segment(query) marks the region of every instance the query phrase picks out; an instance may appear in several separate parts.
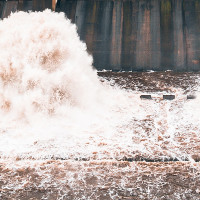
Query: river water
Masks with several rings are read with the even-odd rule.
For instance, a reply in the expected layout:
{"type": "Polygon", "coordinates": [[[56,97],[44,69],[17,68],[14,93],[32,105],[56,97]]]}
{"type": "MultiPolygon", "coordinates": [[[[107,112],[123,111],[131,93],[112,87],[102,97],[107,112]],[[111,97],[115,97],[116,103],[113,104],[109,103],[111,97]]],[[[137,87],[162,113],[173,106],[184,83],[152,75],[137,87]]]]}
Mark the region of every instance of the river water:
{"type": "Polygon", "coordinates": [[[57,14],[50,11],[29,14],[21,12],[14,14],[9,18],[0,22],[1,36],[5,39],[0,41],[1,51],[0,65],[1,87],[1,108],[0,112],[1,118],[0,150],[2,158],[11,157],[20,159],[25,158],[41,159],[50,158],[95,160],[106,159],[122,160],[126,159],[139,160],[145,159],[156,160],[198,160],[199,144],[199,93],[199,73],[191,73],[156,72],[136,73],[121,73],[99,72],[99,78],[96,71],[92,67],[92,57],[87,54],[86,45],[80,41],[74,25],[61,14],[57,14]],[[150,101],[140,99],[140,95],[144,93],[152,93],[154,99],[150,101]],[[174,94],[176,98],[172,101],[162,101],[162,94],[174,94]],[[186,94],[195,94],[197,99],[187,100],[186,94]]]}
{"type": "MultiPolygon", "coordinates": [[[[199,135],[200,131],[199,82],[200,78],[198,73],[149,72],[139,73],[131,73],[97,72],[92,66],[92,57],[87,53],[85,44],[80,41],[74,25],[62,14],[54,13],[48,10],[40,13],[25,13],[21,12],[12,14],[10,18],[0,21],[0,37],[5,39],[0,41],[0,100],[0,154],[2,165],[2,180],[0,184],[5,192],[9,190],[17,191],[20,187],[24,188],[32,182],[22,178],[19,186],[12,178],[11,182],[6,182],[10,177],[17,178],[13,173],[22,173],[22,177],[26,174],[26,166],[32,166],[28,170],[33,178],[35,173],[29,170],[38,162],[36,180],[39,175],[39,165],[43,169],[42,174],[44,182],[40,179],[37,186],[43,187],[46,183],[53,184],[50,180],[56,173],[48,171],[48,162],[44,164],[45,160],[64,160],[69,163],[63,164],[72,171],[71,162],[75,170],[86,165],[72,163],[76,161],[90,162],[91,166],[96,162],[101,162],[134,161],[149,161],[153,162],[174,161],[189,161],[189,166],[200,160],[199,148],[200,144],[199,135]],[[175,100],[163,100],[162,94],[175,94],[175,100]],[[140,99],[141,94],[152,94],[152,100],[140,99]],[[188,94],[195,95],[196,99],[187,99],[188,94]],[[16,172],[15,165],[18,166],[16,172]]],[[[61,185],[63,180],[59,179],[59,184],[54,186],[62,192],[61,185]]],[[[77,174],[73,172],[74,179],[69,183],[75,184],[77,174]]],[[[109,197],[114,199],[120,197],[111,193],[109,197]]],[[[126,181],[120,183],[122,188],[126,188],[126,181]]],[[[51,166],[55,169],[60,167],[59,163],[51,166]]],[[[197,177],[199,171],[195,168],[191,169],[195,171],[197,177]]],[[[123,166],[133,170],[127,163],[123,166]]],[[[85,172],[83,168],[82,174],[78,174],[79,179],[85,172]]],[[[99,181],[100,175],[94,173],[99,181]]],[[[115,192],[116,185],[110,191],[115,192]]],[[[83,181],[88,177],[85,173],[83,181]]]]}

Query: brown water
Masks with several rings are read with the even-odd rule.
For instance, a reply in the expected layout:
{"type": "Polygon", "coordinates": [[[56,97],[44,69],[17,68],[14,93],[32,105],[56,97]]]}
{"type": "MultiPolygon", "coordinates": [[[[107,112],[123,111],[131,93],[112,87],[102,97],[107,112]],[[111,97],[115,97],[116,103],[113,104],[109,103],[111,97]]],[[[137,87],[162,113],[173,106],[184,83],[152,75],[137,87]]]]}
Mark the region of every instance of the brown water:
{"type": "Polygon", "coordinates": [[[40,13],[17,13],[0,22],[0,36],[5,39],[0,41],[0,109],[0,198],[5,199],[124,199],[163,199],[167,195],[167,199],[199,199],[199,176],[200,144],[199,135],[200,131],[199,82],[199,74],[191,73],[155,72],[147,73],[123,73],[101,72],[97,73],[92,67],[92,57],[88,55],[85,44],[80,41],[76,32],[76,27],[61,14],[54,13],[48,10],[40,13]],[[163,94],[175,94],[175,99],[171,101],[162,99],[163,94]],[[146,100],[139,98],[143,93],[152,95],[152,100],[146,100]],[[195,94],[195,99],[188,100],[186,94],[195,94]]]}
{"type": "Polygon", "coordinates": [[[116,72],[106,71],[108,72],[98,72],[100,79],[100,81],[102,76],[102,81],[105,79],[109,81],[111,85],[117,85],[121,88],[129,90],[153,93],[158,92],[158,93],[163,92],[163,93],[168,92],[172,92],[173,94],[173,88],[177,88],[182,89],[184,94],[189,94],[194,93],[198,90],[198,86],[200,77],[200,73],[196,72],[174,72],[172,71],[158,72],[116,72]]]}
{"type": "Polygon", "coordinates": [[[109,161],[81,162],[53,160],[39,161],[25,161],[11,162],[3,160],[5,161],[0,161],[0,174],[1,178],[0,183],[0,198],[5,200],[16,199],[24,200],[29,199],[39,200],[44,199],[53,200],[57,199],[70,200],[75,199],[86,200],[123,200],[127,199],[132,200],[155,200],[166,199],[181,200],[185,199],[196,200],[200,198],[200,193],[199,189],[200,183],[200,166],[198,162],[193,164],[186,162],[174,162],[156,163],[136,162],[132,163],[128,162],[113,162],[109,161]]]}
{"type": "MultiPolygon", "coordinates": [[[[139,200],[148,199],[173,199],[177,200],[184,199],[189,199],[196,200],[200,198],[200,170],[199,162],[200,145],[198,125],[196,127],[191,124],[180,127],[175,127],[176,134],[173,137],[173,143],[170,139],[171,136],[167,132],[171,125],[178,124],[173,122],[175,118],[170,122],[166,115],[174,116],[177,113],[176,119],[184,118],[184,114],[183,110],[184,104],[191,103],[198,107],[198,101],[194,100],[186,100],[186,95],[190,93],[197,94],[198,88],[199,74],[193,73],[158,72],[152,73],[125,73],[99,72],[99,78],[103,84],[109,84],[113,87],[120,87],[136,94],[141,107],[151,111],[145,118],[139,120],[133,119],[130,129],[135,131],[131,136],[131,143],[127,140],[123,140],[124,135],[118,140],[112,137],[109,144],[109,138],[90,136],[89,140],[83,140],[78,142],[81,144],[85,143],[84,148],[84,152],[88,151],[90,146],[92,150],[91,155],[80,156],[81,150],[78,144],[76,152],[71,158],[65,158],[61,155],[52,154],[50,160],[47,158],[42,160],[24,159],[20,157],[14,160],[9,158],[0,160],[0,197],[3,199],[18,199],[22,200],[29,199],[63,199],[67,200],[76,199],[101,200],[122,199],[134,199],[139,200]],[[176,98],[172,101],[166,101],[162,100],[162,95],[168,93],[175,94],[176,98]],[[157,96],[151,100],[140,100],[139,95],[146,93],[157,96]],[[127,146],[126,143],[132,144],[132,148],[137,144],[143,144],[134,152],[126,151],[127,146]],[[188,161],[177,161],[177,159],[188,160],[188,154],[194,160],[188,161]],[[178,152],[179,157],[173,156],[174,152],[178,152]],[[115,151],[114,158],[109,156],[115,151]],[[137,162],[141,160],[145,160],[149,162],[137,162]],[[164,162],[168,159],[173,162],[164,162]],[[101,154],[105,155],[100,158],[101,154]],[[156,123],[158,127],[154,127],[156,123]]],[[[47,146],[42,143],[42,141],[39,141],[34,144],[41,151],[48,152],[47,146]]],[[[48,141],[51,153],[56,144],[48,141]]],[[[60,148],[66,148],[67,143],[60,148]]],[[[176,122],[181,123],[177,119],[176,122]]],[[[192,112],[195,110],[188,110],[192,112]]]]}

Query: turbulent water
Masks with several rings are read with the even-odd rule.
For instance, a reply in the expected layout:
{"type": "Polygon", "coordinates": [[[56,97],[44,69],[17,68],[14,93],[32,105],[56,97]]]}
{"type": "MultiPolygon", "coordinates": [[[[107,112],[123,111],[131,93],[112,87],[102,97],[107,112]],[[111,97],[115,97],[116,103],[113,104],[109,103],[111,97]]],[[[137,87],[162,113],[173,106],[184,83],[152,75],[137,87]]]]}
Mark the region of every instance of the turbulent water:
{"type": "Polygon", "coordinates": [[[111,87],[109,82],[105,80],[100,81],[95,70],[92,66],[92,56],[88,54],[86,45],[79,39],[75,25],[71,24],[70,20],[66,19],[63,13],[54,13],[48,10],[43,12],[31,13],[18,12],[0,22],[0,132],[0,152],[1,158],[28,159],[43,159],[47,158],[81,160],[100,160],[104,159],[125,160],[171,160],[175,159],[182,160],[198,160],[199,150],[200,116],[199,118],[200,109],[197,105],[199,101],[198,93],[196,100],[186,100],[182,90],[177,88],[171,88],[171,92],[176,95],[176,99],[172,101],[162,101],[157,93],[151,102],[139,99],[141,92],[122,89],[118,87],[111,87]]]}

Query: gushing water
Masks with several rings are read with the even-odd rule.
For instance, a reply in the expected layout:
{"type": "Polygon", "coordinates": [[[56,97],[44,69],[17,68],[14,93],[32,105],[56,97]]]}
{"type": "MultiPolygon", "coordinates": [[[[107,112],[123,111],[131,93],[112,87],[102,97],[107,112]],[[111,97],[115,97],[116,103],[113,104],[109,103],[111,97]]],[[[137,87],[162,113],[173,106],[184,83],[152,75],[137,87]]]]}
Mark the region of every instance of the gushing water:
{"type": "Polygon", "coordinates": [[[139,98],[140,92],[127,91],[112,87],[106,82],[101,83],[92,65],[92,57],[87,53],[85,44],[79,40],[76,30],[76,26],[66,19],[63,13],[54,13],[47,10],[43,12],[31,13],[18,12],[0,22],[0,103],[0,152],[2,158],[16,158],[20,159],[27,158],[37,159],[44,158],[81,159],[115,159],[119,160],[128,159],[138,160],[143,159],[163,160],[168,159],[198,159],[199,111],[193,102],[198,103],[199,99],[187,102],[181,95],[183,91],[174,89],[177,98],[172,102],[162,101],[158,99],[154,101],[141,101],[139,98]],[[190,112],[195,110],[196,113],[190,112]]]}

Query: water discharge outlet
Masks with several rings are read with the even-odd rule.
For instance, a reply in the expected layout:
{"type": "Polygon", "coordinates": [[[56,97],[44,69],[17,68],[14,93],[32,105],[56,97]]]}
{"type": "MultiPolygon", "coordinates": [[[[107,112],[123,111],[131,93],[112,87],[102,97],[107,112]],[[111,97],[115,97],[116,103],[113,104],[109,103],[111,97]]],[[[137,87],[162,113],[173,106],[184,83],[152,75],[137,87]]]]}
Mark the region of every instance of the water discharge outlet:
{"type": "Polygon", "coordinates": [[[141,95],[140,98],[143,99],[152,99],[151,95],[141,95]]]}
{"type": "Polygon", "coordinates": [[[195,99],[197,97],[194,95],[187,95],[187,99],[195,99]]]}
{"type": "Polygon", "coordinates": [[[166,100],[174,100],[175,99],[175,95],[163,95],[163,99],[166,100]]]}
{"type": "MultiPolygon", "coordinates": [[[[150,100],[154,99],[169,100],[174,100],[175,99],[175,95],[162,95],[162,99],[160,95],[156,95],[156,98],[155,95],[146,95],[142,94],[144,95],[140,95],[140,99],[145,99],[150,100]]],[[[186,98],[187,100],[191,100],[196,99],[196,96],[194,95],[187,95],[186,98]]]]}

